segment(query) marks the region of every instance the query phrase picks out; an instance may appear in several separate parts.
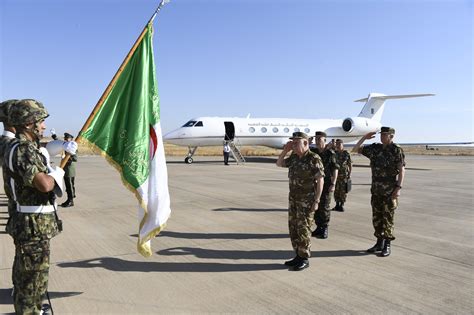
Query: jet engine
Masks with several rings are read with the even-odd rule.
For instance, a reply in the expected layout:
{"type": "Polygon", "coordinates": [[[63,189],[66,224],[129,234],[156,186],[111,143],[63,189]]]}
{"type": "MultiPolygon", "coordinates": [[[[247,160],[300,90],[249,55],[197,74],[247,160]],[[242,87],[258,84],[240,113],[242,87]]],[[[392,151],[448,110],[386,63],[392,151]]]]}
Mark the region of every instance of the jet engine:
{"type": "Polygon", "coordinates": [[[380,130],[381,126],[380,122],[368,118],[362,117],[351,117],[343,120],[342,127],[345,132],[351,134],[363,135],[372,132],[380,130]]]}

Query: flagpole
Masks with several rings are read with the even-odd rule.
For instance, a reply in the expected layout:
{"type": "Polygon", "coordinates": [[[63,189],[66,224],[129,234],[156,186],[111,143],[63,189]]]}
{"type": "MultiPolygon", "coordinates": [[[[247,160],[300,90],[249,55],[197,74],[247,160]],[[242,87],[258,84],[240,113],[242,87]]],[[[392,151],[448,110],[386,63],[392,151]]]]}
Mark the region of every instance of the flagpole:
{"type": "MultiPolygon", "coordinates": [[[[143,30],[137,39],[117,71],[105,90],[86,121],[75,140],[77,143],[81,140],[83,132],[89,127],[94,117],[100,109],[104,103],[105,99],[115,84],[118,78],[132,56],[145,35],[147,31],[149,24],[153,22],[155,18],[163,6],[171,0],[161,0],[158,6],[149,20],[146,24],[143,30]]],[[[64,168],[70,156],[70,154],[66,152],[65,157],[61,160],[60,167],[64,168]]]]}

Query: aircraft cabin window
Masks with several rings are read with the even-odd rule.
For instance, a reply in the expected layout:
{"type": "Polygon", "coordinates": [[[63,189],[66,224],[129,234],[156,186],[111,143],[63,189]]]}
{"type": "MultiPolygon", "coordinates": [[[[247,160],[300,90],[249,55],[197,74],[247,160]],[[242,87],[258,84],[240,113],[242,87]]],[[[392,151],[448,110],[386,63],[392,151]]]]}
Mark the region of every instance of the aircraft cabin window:
{"type": "Polygon", "coordinates": [[[299,132],[301,130],[298,128],[294,128],[294,132],[299,132]]]}
{"type": "Polygon", "coordinates": [[[249,132],[254,133],[255,132],[255,128],[254,127],[250,127],[249,130],[249,132]]]}
{"type": "Polygon", "coordinates": [[[203,127],[203,122],[202,121],[198,121],[194,126],[195,127],[203,127]]]}
{"type": "Polygon", "coordinates": [[[264,134],[265,133],[267,132],[267,128],[266,127],[262,127],[261,130],[264,134]]]}
{"type": "Polygon", "coordinates": [[[182,126],[183,127],[191,127],[195,125],[196,123],[196,121],[188,121],[187,123],[182,126]]]}
{"type": "Polygon", "coordinates": [[[310,133],[310,129],[308,128],[306,128],[304,129],[305,133],[309,134],[310,133]]]}
{"type": "Polygon", "coordinates": [[[284,132],[287,133],[289,132],[289,128],[284,128],[284,132]]]}
{"type": "Polygon", "coordinates": [[[273,130],[274,133],[277,133],[279,131],[277,127],[274,127],[273,130]]]}

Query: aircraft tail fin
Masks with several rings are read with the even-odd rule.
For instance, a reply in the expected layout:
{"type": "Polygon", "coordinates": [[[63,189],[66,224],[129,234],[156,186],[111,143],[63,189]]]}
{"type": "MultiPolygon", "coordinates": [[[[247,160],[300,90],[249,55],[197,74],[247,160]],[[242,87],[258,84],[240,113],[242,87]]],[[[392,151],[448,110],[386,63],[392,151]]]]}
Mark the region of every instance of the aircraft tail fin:
{"type": "Polygon", "coordinates": [[[370,93],[367,98],[359,99],[354,102],[366,102],[364,106],[358,116],[372,119],[380,122],[384,109],[385,101],[389,99],[398,99],[419,97],[430,96],[434,96],[434,94],[421,94],[399,95],[387,95],[376,93],[370,93]]]}

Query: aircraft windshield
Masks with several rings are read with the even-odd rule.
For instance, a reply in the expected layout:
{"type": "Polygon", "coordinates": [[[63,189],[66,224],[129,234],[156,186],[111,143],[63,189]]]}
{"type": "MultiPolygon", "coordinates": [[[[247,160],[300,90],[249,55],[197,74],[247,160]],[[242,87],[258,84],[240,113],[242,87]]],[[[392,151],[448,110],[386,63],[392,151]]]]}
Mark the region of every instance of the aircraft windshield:
{"type": "Polygon", "coordinates": [[[182,126],[183,127],[193,127],[196,123],[196,121],[191,121],[193,120],[189,121],[182,126]]]}
{"type": "Polygon", "coordinates": [[[203,127],[203,122],[202,121],[198,121],[195,125],[194,127],[203,127]]]}

